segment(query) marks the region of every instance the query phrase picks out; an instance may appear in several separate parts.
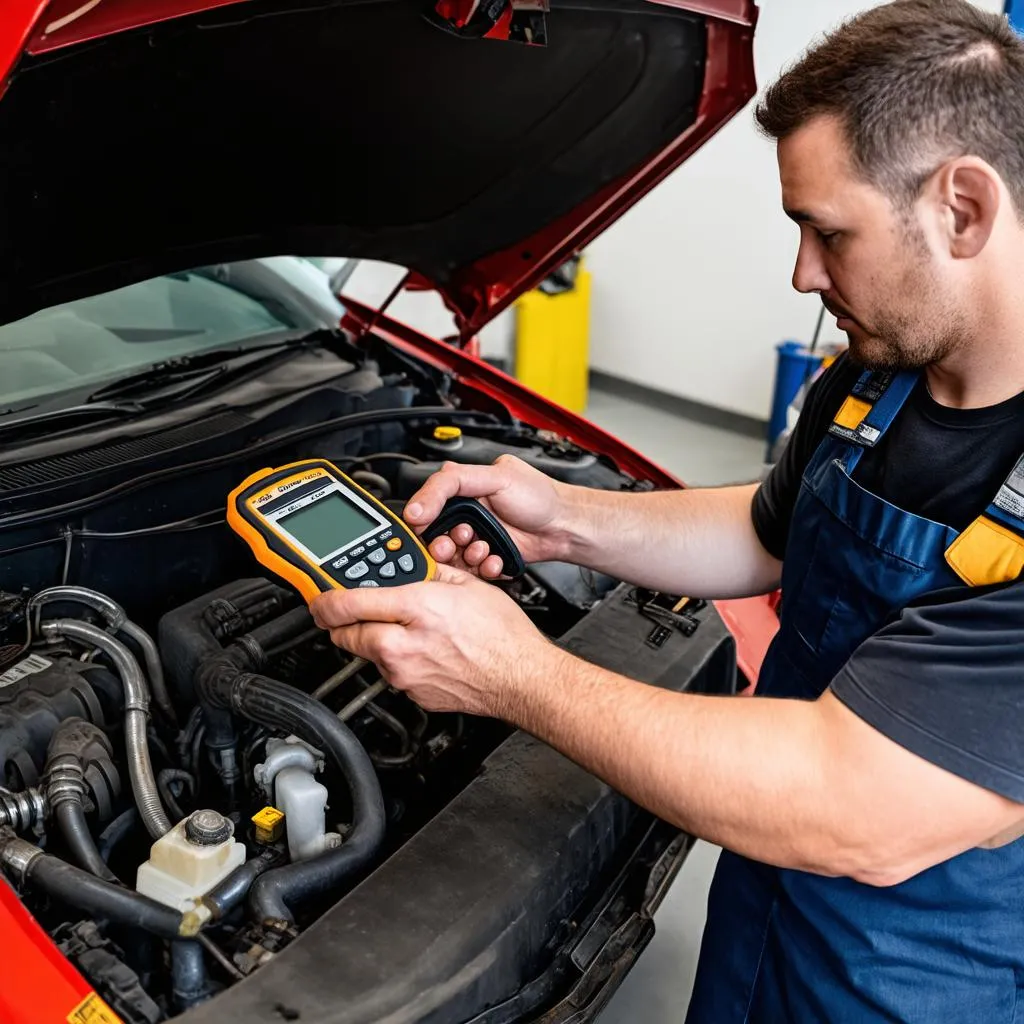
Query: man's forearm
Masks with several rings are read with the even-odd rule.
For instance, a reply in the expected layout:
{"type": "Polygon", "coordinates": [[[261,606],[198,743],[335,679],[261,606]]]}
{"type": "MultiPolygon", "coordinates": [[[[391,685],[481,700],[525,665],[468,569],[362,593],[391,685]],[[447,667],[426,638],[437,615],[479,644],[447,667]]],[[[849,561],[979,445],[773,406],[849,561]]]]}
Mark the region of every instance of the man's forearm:
{"type": "MultiPolygon", "coordinates": [[[[842,823],[833,821],[823,773],[818,768],[829,756],[820,746],[814,705],[810,702],[711,697],[676,693],[632,681],[554,649],[542,683],[515,686],[516,702],[502,713],[659,816],[700,837],[762,861],[828,874],[835,873],[836,838],[842,823]]],[[[536,664],[521,670],[536,673],[536,664]]]]}
{"type": "Polygon", "coordinates": [[[997,840],[1022,817],[1019,805],[926,762],[871,728],[828,692],[817,701],[684,695],[640,683],[586,663],[554,646],[517,665],[519,677],[501,689],[509,697],[498,713],[551,745],[657,815],[698,836],[759,861],[825,875],[846,876],[875,885],[891,885],[963,851],[997,840]]]}
{"type": "Polygon", "coordinates": [[[691,489],[640,494],[611,492],[579,488],[566,488],[568,510],[566,527],[568,560],[642,586],[693,597],[714,598],[747,597],[775,589],[782,566],[761,545],[752,524],[750,507],[757,485],[706,489],[691,489]]]}

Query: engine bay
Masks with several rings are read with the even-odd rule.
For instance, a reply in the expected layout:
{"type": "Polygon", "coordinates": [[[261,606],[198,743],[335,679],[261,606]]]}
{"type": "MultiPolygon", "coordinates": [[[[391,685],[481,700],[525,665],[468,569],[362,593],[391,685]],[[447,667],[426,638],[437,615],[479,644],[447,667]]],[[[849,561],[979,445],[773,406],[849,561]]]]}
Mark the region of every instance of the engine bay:
{"type": "MultiPolygon", "coordinates": [[[[385,863],[470,784],[512,730],[497,721],[426,712],[387,686],[373,666],[334,647],[292,590],[267,578],[244,545],[224,524],[223,499],[230,487],[260,464],[302,455],[328,458],[396,512],[444,460],[484,463],[512,453],[559,479],[614,490],[640,487],[607,460],[517,421],[482,399],[471,403],[446,378],[394,354],[358,352],[340,338],[331,351],[300,355],[274,379],[245,384],[205,419],[193,414],[187,439],[173,422],[154,435],[105,437],[88,451],[79,442],[0,464],[0,866],[58,947],[126,1024],[157,1024],[192,1009],[266,967],[339,900],[385,863]]],[[[548,636],[562,638],[623,589],[612,579],[568,565],[542,564],[504,587],[548,636]]],[[[621,598],[653,652],[672,634],[691,635],[698,611],[630,592],[621,598]]]]}

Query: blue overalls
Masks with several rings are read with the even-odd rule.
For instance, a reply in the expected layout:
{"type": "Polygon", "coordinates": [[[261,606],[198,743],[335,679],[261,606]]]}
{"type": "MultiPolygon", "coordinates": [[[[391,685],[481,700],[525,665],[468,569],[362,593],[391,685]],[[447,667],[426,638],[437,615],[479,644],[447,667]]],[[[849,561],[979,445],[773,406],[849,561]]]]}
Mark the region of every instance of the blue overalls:
{"type": "MultiPolygon", "coordinates": [[[[1024,845],[1024,838],[997,850],[972,850],[887,889],[765,865],[723,851],[709,897],[708,920],[687,1024],[841,1024],[879,1021],[921,1024],[1022,1024],[1024,1018],[1024,845]]],[[[858,408],[846,427],[839,426],[843,411],[807,466],[796,505],[785,562],[780,630],[768,654],[758,683],[758,692],[777,697],[818,698],[855,649],[904,607],[927,592],[965,584],[949,565],[944,554],[958,536],[956,530],[900,510],[857,484],[851,476],[866,446],[876,444],[916,384],[917,374],[863,376],[848,402],[858,408]]]]}

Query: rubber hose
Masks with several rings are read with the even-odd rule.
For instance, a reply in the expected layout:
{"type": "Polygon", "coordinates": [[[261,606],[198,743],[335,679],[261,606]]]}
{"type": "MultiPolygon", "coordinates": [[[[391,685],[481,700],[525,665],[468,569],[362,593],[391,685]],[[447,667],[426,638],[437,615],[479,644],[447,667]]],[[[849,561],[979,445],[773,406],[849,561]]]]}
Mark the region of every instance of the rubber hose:
{"type": "Polygon", "coordinates": [[[55,816],[62,835],[77,863],[93,875],[115,885],[120,885],[120,881],[110,870],[102,858],[87,825],[85,813],[81,803],[66,801],[56,807],[55,816]]]}
{"type": "Polygon", "coordinates": [[[182,915],[173,909],[130,890],[107,882],[56,857],[37,852],[24,869],[24,878],[55,898],[96,916],[106,917],[121,924],[142,929],[164,938],[179,938],[182,930],[182,915]]]}
{"type": "MultiPolygon", "coordinates": [[[[305,607],[297,607],[249,631],[240,642],[244,643],[246,639],[254,643],[263,655],[269,650],[294,637],[315,628],[311,615],[305,607]]],[[[261,667],[258,663],[252,666],[256,668],[261,667]]]]}
{"type": "Polygon", "coordinates": [[[132,830],[139,819],[138,810],[134,807],[129,807],[105,827],[99,836],[98,845],[99,852],[104,861],[108,861],[114,849],[132,830]]]}
{"type": "Polygon", "coordinates": [[[221,882],[203,897],[202,901],[211,911],[215,920],[221,920],[233,911],[246,897],[257,878],[268,870],[278,858],[277,852],[265,852],[259,856],[250,859],[235,869],[221,882]]]}
{"type": "Polygon", "coordinates": [[[62,619],[43,623],[41,629],[45,636],[60,636],[84,642],[100,649],[109,657],[122,681],[125,691],[125,738],[130,779],[135,800],[144,823],[152,838],[158,839],[171,829],[171,824],[162,807],[149,755],[147,734],[148,702],[148,691],[143,674],[136,660],[125,646],[98,627],[74,619],[62,619]]]}
{"type": "Polygon", "coordinates": [[[304,861],[270,870],[255,881],[249,895],[250,908],[258,919],[293,920],[289,906],[337,886],[371,860],[385,839],[386,818],[380,786],[367,753],[353,733],[326,706],[288,685],[240,670],[247,660],[246,652],[235,646],[200,670],[196,681],[203,697],[218,707],[228,707],[250,720],[297,735],[325,753],[338,765],[350,790],[353,813],[353,829],[343,845],[304,861]]]}
{"type": "Polygon", "coordinates": [[[202,947],[197,941],[177,940],[171,944],[172,987],[174,1002],[180,1010],[184,1011],[210,998],[211,994],[202,947]]]}

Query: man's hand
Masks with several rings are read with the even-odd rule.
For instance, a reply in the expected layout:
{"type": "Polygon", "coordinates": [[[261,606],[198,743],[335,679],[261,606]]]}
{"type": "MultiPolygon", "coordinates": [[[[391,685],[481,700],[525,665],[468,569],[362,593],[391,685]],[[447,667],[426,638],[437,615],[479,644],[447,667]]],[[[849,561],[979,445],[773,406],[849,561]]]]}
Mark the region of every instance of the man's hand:
{"type": "MultiPolygon", "coordinates": [[[[455,496],[477,498],[503,522],[527,563],[566,558],[567,543],[564,523],[568,503],[567,488],[513,456],[503,455],[491,466],[465,465],[447,462],[410,500],[405,509],[405,519],[419,534],[439,515],[446,501],[455,496]]],[[[487,579],[497,579],[502,573],[501,557],[491,555],[487,542],[477,539],[471,526],[460,524],[431,544],[429,551],[438,562],[462,567],[487,579]]]]}
{"type": "Polygon", "coordinates": [[[462,711],[478,715],[515,718],[514,707],[535,678],[543,678],[543,661],[554,649],[513,601],[502,592],[462,571],[441,565],[436,580],[393,588],[335,590],[320,596],[309,606],[318,626],[329,631],[335,645],[375,663],[388,683],[403,691],[424,708],[434,711],[462,711]]]}

